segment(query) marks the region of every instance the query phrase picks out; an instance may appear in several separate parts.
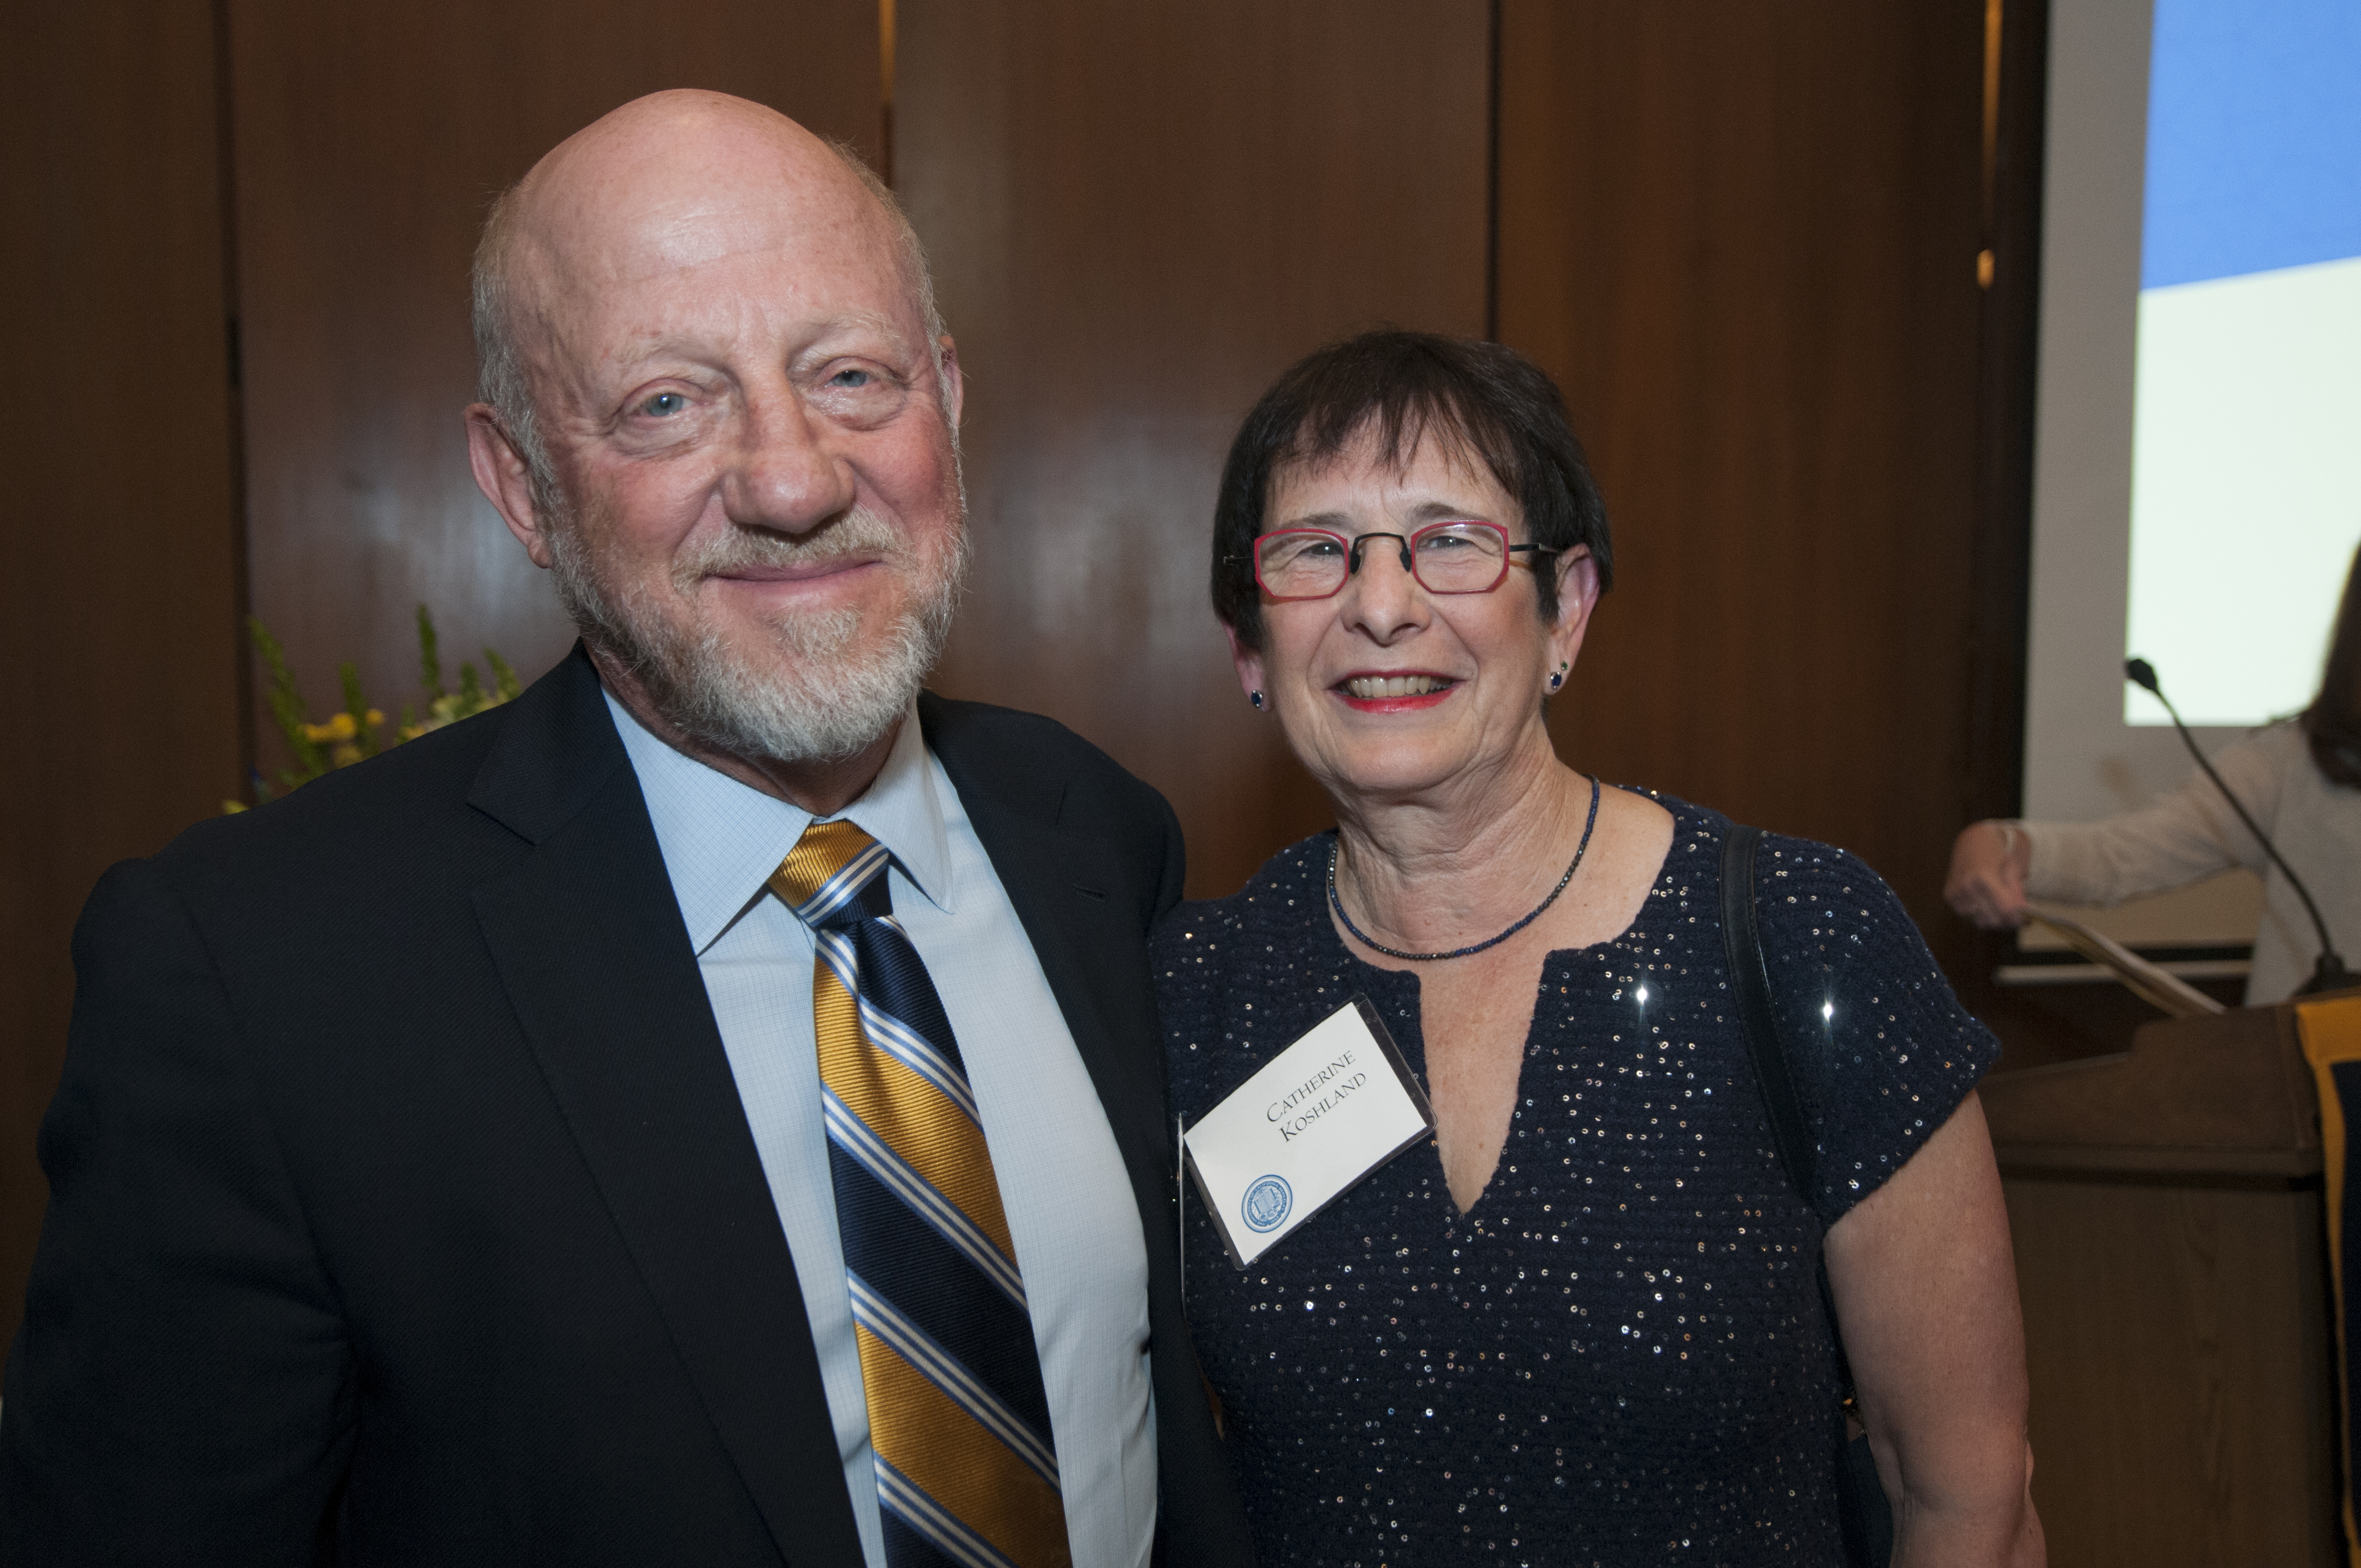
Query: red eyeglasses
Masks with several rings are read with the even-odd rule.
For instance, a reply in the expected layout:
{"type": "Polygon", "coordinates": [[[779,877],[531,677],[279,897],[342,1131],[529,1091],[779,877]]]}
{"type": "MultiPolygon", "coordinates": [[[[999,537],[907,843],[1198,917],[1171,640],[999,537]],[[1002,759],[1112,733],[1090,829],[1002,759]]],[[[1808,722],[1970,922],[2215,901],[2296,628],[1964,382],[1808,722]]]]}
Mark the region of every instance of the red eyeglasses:
{"type": "Polygon", "coordinates": [[[1364,545],[1374,539],[1397,541],[1401,565],[1421,587],[1436,595],[1492,592],[1506,577],[1510,561],[1518,554],[1551,554],[1558,553],[1534,543],[1511,543],[1503,526],[1484,520],[1458,519],[1429,523],[1407,534],[1376,532],[1352,536],[1326,529],[1293,528],[1267,532],[1256,538],[1253,559],[1257,585],[1275,600],[1321,599],[1338,593],[1362,565],[1364,545]]]}

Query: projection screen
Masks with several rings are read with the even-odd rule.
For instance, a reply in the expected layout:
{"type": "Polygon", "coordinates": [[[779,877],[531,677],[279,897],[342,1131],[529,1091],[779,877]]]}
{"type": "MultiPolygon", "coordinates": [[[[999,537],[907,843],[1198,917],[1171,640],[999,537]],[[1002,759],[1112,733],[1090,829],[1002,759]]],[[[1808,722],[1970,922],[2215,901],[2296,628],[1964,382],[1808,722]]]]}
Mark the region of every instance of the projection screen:
{"type": "MultiPolygon", "coordinates": [[[[2024,814],[2080,821],[2138,807],[2180,786],[2194,770],[2155,701],[2121,680],[2126,655],[2147,657],[2209,752],[2311,699],[2337,595],[2361,534],[2361,5],[2347,0],[2055,0],[2048,93],[2024,814]]],[[[2242,872],[2092,918],[2121,938],[2148,945],[2232,945],[2252,939],[2260,883],[2242,872]]]]}

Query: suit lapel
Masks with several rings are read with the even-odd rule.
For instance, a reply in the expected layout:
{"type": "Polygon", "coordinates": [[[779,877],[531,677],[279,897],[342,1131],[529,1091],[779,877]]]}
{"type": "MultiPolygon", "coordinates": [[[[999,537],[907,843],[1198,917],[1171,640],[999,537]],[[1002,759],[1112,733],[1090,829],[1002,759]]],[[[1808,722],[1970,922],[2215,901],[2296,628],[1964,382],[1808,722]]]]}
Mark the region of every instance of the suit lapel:
{"type": "Polygon", "coordinates": [[[954,721],[955,709],[925,694],[919,708],[928,742],[950,777],[1039,961],[1146,1205],[1170,1182],[1166,1160],[1172,1136],[1164,1124],[1162,1078],[1138,927],[1129,907],[1120,903],[1122,870],[1094,840],[1059,829],[1067,780],[1061,775],[1042,776],[1038,757],[998,758],[971,721],[954,721]]]}
{"type": "Polygon", "coordinates": [[[989,712],[922,696],[918,707],[929,744],[950,779],[1027,935],[1098,1095],[1135,1190],[1148,1270],[1148,1310],[1159,1453],[1158,1562],[1251,1562],[1252,1544],[1180,1307],[1173,1128],[1167,1121],[1160,1036],[1141,938],[1145,917],[1179,890],[1137,885],[1160,857],[1147,845],[1112,842],[1105,834],[1158,834],[1170,823],[1148,811],[1102,818],[1068,796],[1067,778],[1049,768],[1026,729],[1007,727],[989,712]],[[1094,825],[1086,832],[1070,825],[1078,818],[1094,825]]]}
{"type": "Polygon", "coordinates": [[[478,922],[531,1047],[692,1381],[782,1553],[789,1562],[852,1565],[862,1559],[797,1279],[644,805],[588,661],[578,653],[522,697],[479,775],[470,802],[534,844],[521,870],[474,890],[478,922]]]}

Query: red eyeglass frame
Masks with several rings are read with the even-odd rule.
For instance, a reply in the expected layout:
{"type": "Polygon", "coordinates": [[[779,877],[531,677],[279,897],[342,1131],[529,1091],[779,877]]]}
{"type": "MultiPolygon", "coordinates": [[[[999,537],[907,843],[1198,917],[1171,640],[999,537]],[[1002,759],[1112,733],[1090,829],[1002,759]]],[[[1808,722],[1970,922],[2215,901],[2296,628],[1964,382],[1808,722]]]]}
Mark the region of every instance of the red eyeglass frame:
{"type": "Polygon", "coordinates": [[[1368,540],[1385,538],[1400,541],[1403,566],[1424,591],[1446,597],[1493,592],[1505,581],[1518,554],[1552,554],[1562,553],[1532,543],[1510,543],[1507,529],[1492,520],[1466,517],[1436,520],[1407,533],[1376,531],[1349,536],[1334,530],[1312,527],[1293,527],[1273,530],[1256,536],[1249,558],[1258,589],[1275,602],[1312,602],[1336,596],[1358,573],[1362,559],[1362,545],[1368,540]],[[1472,524],[1489,530],[1500,537],[1503,548],[1500,571],[1491,582],[1481,588],[1435,588],[1417,576],[1415,548],[1416,541],[1436,530],[1472,524]],[[1281,535],[1321,535],[1338,542],[1346,551],[1347,571],[1336,587],[1322,594],[1284,594],[1275,591],[1262,576],[1261,546],[1266,541],[1281,535]]]}

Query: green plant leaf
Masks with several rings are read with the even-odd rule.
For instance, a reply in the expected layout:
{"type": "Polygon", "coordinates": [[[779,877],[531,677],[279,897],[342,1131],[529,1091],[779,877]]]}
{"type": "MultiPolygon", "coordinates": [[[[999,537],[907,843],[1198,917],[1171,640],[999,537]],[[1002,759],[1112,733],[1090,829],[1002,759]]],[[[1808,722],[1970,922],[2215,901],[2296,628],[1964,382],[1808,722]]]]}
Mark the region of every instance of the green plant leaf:
{"type": "Polygon", "coordinates": [[[355,729],[355,744],[363,758],[373,755],[378,749],[374,731],[368,719],[368,705],[355,662],[347,661],[339,665],[339,674],[345,700],[345,710],[351,718],[355,729]]]}
{"type": "Polygon", "coordinates": [[[305,735],[306,709],[284,655],[282,645],[256,616],[247,618],[249,634],[269,674],[267,696],[272,717],[289,745],[300,771],[282,774],[290,789],[327,771],[324,751],[305,735]]]}
{"type": "Polygon", "coordinates": [[[422,675],[424,690],[429,697],[441,694],[442,681],[439,661],[437,633],[428,607],[423,602],[416,607],[416,620],[420,648],[422,675]]]}

